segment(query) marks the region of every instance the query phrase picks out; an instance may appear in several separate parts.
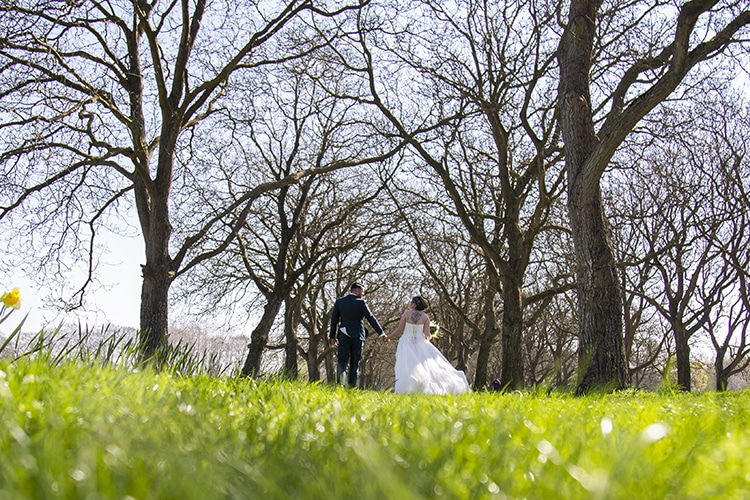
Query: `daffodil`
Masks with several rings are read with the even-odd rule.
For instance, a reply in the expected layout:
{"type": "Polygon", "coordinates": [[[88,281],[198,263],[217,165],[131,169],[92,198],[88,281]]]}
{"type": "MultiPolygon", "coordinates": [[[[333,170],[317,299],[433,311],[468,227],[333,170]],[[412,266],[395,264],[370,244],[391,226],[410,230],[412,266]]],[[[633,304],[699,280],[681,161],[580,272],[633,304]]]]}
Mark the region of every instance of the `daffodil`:
{"type": "Polygon", "coordinates": [[[4,307],[11,307],[15,309],[20,309],[21,296],[20,295],[20,288],[16,287],[9,292],[4,292],[1,299],[4,307]]]}

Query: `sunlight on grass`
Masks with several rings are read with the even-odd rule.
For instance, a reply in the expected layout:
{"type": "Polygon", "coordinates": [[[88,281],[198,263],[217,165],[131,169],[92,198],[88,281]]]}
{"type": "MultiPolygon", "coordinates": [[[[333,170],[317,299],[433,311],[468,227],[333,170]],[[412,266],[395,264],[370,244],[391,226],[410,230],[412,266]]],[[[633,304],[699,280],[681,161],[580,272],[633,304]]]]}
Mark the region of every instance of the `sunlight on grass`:
{"type": "Polygon", "coordinates": [[[456,396],[399,395],[277,380],[260,381],[139,371],[70,361],[52,365],[43,357],[0,363],[0,418],[5,432],[0,439],[0,498],[362,498],[741,498],[750,496],[746,459],[750,446],[748,393],[663,395],[635,392],[577,398],[561,394],[479,393],[456,396]]]}
{"type": "MultiPolygon", "coordinates": [[[[170,346],[160,372],[136,362],[135,344],[114,333],[80,330],[71,334],[42,331],[19,344],[22,321],[0,347],[5,359],[0,362],[0,465],[0,499],[73,498],[201,499],[226,498],[374,498],[458,498],[611,499],[652,498],[750,498],[750,470],[745,462],[750,448],[750,400],[747,392],[687,394],[628,391],[577,398],[561,392],[472,393],[455,396],[401,395],[274,379],[259,381],[211,373],[213,360],[186,345],[170,346]]],[[[20,300],[19,293],[4,294],[0,323],[8,319],[20,300]]]]}

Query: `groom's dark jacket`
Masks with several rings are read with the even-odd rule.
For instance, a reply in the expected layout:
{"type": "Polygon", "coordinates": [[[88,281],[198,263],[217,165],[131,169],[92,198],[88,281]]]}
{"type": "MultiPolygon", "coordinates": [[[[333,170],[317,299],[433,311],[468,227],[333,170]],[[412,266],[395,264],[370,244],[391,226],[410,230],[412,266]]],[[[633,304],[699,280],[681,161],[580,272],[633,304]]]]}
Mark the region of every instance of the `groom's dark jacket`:
{"type": "Polygon", "coordinates": [[[380,335],[384,334],[382,327],[370,311],[364,299],[360,298],[353,294],[349,294],[336,300],[332,311],[330,331],[330,339],[338,338],[339,328],[344,328],[347,335],[353,339],[359,339],[364,341],[368,333],[364,326],[364,318],[368,321],[375,331],[380,335]]]}

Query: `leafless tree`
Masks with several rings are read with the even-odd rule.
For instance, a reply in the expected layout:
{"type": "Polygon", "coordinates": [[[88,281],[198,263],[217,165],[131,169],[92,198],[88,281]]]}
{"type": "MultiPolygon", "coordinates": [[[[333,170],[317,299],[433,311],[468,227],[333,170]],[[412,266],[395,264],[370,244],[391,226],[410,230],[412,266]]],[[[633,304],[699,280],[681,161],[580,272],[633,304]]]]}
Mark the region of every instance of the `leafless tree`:
{"type": "MultiPolygon", "coordinates": [[[[711,343],[715,350],[715,356],[713,365],[715,374],[715,389],[719,391],[728,390],[730,378],[735,375],[744,372],[750,365],[750,302],[748,298],[748,280],[746,274],[738,279],[738,287],[721,296],[722,300],[714,310],[714,314],[707,322],[706,329],[709,334],[711,343]]],[[[745,266],[749,265],[745,260],[745,266]]]]}
{"type": "Polygon", "coordinates": [[[575,382],[576,360],[576,347],[577,335],[575,319],[575,305],[573,293],[557,294],[550,296],[546,304],[535,313],[539,316],[531,324],[525,337],[524,347],[528,361],[527,383],[532,386],[565,387],[575,382]]]}
{"type": "Polygon", "coordinates": [[[457,368],[466,372],[469,377],[473,374],[473,385],[478,388],[484,387],[487,382],[490,354],[497,347],[498,321],[498,283],[491,284],[488,278],[487,263],[477,246],[472,244],[454,211],[452,202],[444,193],[442,183],[428,170],[414,168],[406,171],[388,186],[398,208],[399,226],[404,232],[404,243],[413,249],[416,280],[412,287],[419,287],[419,293],[428,300],[433,323],[441,326],[434,342],[449,359],[455,362],[457,368]],[[476,361],[470,368],[468,360],[476,357],[476,361]]]}
{"type": "Polygon", "coordinates": [[[564,30],[557,53],[560,67],[559,88],[559,108],[568,180],[568,208],[576,251],[579,304],[579,361],[582,373],[577,392],[584,393],[596,387],[623,387],[629,383],[623,343],[623,311],[622,296],[602,202],[601,179],[614,154],[641,119],[669,97],[697,64],[720,54],[733,44],[740,43],[750,21],[750,13],[745,2],[710,0],[690,0],[676,9],[673,4],[656,4],[647,8],[638,2],[614,2],[605,5],[601,0],[570,0],[564,30]],[[628,38],[618,38],[625,32],[643,34],[642,49],[634,51],[628,38]],[[653,23],[660,18],[664,20],[659,27],[653,23]],[[596,116],[603,116],[603,121],[597,123],[596,116]],[[648,26],[656,27],[649,32],[644,30],[648,26]],[[616,17],[606,15],[617,11],[616,17]]]}
{"type": "Polygon", "coordinates": [[[577,366],[577,360],[574,355],[577,351],[576,300],[573,273],[575,262],[564,205],[558,204],[552,207],[548,228],[537,237],[532,253],[526,280],[527,297],[525,297],[525,323],[524,351],[529,363],[526,378],[528,384],[559,387],[572,384],[577,366]]]}
{"type": "MultiPolygon", "coordinates": [[[[555,11],[530,2],[511,7],[471,1],[448,5],[423,0],[393,19],[385,15],[390,4],[372,4],[359,15],[359,42],[340,51],[346,65],[361,72],[370,90],[360,98],[376,106],[389,126],[388,131],[408,142],[417,164],[425,165],[440,181],[451,202],[451,209],[487,260],[488,279],[497,285],[489,300],[499,293],[502,301],[502,382],[508,387],[521,387],[525,378],[522,351],[523,315],[523,282],[534,240],[545,225],[547,208],[562,194],[563,181],[551,81],[555,48],[543,26],[554,21],[555,11]],[[402,86],[406,81],[413,83],[409,89],[402,86]]],[[[493,339],[495,318],[487,318],[478,367],[493,339]]]]}
{"type": "Polygon", "coordinates": [[[721,262],[714,271],[727,275],[722,288],[717,291],[703,285],[699,290],[699,301],[711,310],[705,329],[715,350],[714,365],[716,390],[727,390],[731,377],[746,370],[750,364],[750,341],[748,337],[750,322],[750,204],[750,164],[747,159],[750,148],[750,115],[748,115],[747,100],[740,96],[727,92],[721,106],[714,106],[713,120],[704,129],[706,151],[705,156],[698,156],[711,188],[711,207],[723,217],[717,218],[721,223],[712,242],[720,252],[721,262]],[[716,308],[710,308],[710,304],[717,304],[716,308]]]}
{"type": "MultiPolygon", "coordinates": [[[[312,172],[328,171],[359,161],[350,157],[327,157],[322,164],[309,165],[282,178],[266,179],[260,173],[231,198],[229,205],[218,206],[219,196],[197,213],[184,214],[174,198],[189,199],[200,176],[187,159],[177,160],[181,152],[188,151],[191,141],[219,123],[218,116],[239,98],[250,102],[254,96],[230,93],[237,82],[251,80],[263,68],[307,57],[335,37],[339,21],[361,5],[332,2],[333,7],[304,0],[249,5],[199,0],[138,2],[130,0],[73,2],[28,0],[3,3],[0,42],[2,140],[0,157],[4,178],[0,217],[8,222],[19,208],[32,216],[27,226],[38,235],[40,226],[61,237],[50,246],[62,254],[73,244],[89,262],[88,277],[78,292],[79,303],[92,278],[97,230],[126,198],[135,203],[145,247],[141,301],[140,332],[144,359],[150,357],[165,343],[168,324],[168,292],[175,278],[230,246],[244,221],[248,207],[263,193],[290,185],[312,172]],[[178,221],[201,220],[181,241],[175,241],[174,229],[178,221]],[[215,241],[215,248],[191,255],[197,242],[215,241]],[[88,241],[84,241],[83,229],[88,230],[88,241]]],[[[213,129],[214,137],[222,138],[221,132],[213,129]]]]}
{"type": "MultiPolygon", "coordinates": [[[[627,142],[618,156],[618,161],[629,166],[613,173],[608,183],[609,211],[613,215],[615,248],[622,271],[624,292],[626,299],[626,352],[629,356],[636,329],[650,323],[653,310],[666,322],[674,341],[678,385],[688,391],[691,387],[691,343],[707,328],[715,311],[721,308],[728,288],[734,288],[738,278],[728,260],[743,243],[742,231],[736,232],[747,212],[735,200],[740,177],[726,166],[737,163],[738,143],[727,145],[725,122],[742,112],[728,110],[734,98],[729,87],[709,89],[702,95],[688,101],[677,100],[650,115],[638,138],[627,142]],[[717,145],[717,136],[725,139],[717,145]]],[[[716,87],[718,80],[700,82],[716,87]]],[[[745,127],[728,127],[743,131],[745,127]]]]}

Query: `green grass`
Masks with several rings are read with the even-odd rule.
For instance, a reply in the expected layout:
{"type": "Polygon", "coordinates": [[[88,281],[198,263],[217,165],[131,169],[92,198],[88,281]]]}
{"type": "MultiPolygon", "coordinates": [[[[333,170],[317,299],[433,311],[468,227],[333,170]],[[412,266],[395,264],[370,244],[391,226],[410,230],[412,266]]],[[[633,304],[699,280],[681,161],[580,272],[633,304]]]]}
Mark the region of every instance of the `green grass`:
{"type": "Polygon", "coordinates": [[[75,360],[51,362],[48,356],[37,356],[0,364],[0,499],[86,498],[193,499],[232,498],[353,498],[357,499],[444,498],[750,498],[750,399],[747,392],[666,395],[635,392],[577,398],[563,394],[479,393],[456,396],[399,395],[277,380],[261,381],[203,375],[188,376],[133,370],[75,360]]]}

